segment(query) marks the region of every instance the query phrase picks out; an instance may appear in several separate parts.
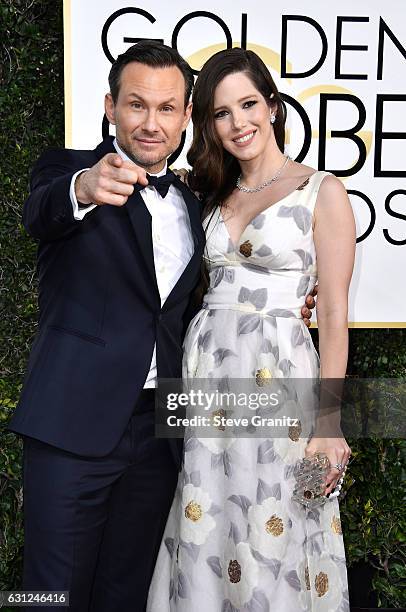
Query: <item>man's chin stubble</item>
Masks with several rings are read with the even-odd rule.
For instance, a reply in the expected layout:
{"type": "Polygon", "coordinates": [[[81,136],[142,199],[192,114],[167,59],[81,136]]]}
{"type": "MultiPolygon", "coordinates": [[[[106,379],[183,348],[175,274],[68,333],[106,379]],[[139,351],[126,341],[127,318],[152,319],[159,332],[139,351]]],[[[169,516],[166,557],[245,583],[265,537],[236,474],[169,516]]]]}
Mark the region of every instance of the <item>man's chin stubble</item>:
{"type": "Polygon", "coordinates": [[[146,169],[153,167],[167,161],[168,157],[173,153],[172,149],[166,156],[152,159],[143,159],[142,157],[138,157],[134,152],[127,150],[127,148],[118,143],[120,147],[133,162],[137,165],[142,167],[146,169]]]}

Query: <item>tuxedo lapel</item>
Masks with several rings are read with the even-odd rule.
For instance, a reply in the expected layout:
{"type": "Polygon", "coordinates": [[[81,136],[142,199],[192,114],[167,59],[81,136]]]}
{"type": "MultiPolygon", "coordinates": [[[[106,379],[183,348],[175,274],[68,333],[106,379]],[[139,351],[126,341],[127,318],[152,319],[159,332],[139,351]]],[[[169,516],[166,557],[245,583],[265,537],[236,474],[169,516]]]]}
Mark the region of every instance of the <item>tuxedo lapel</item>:
{"type": "Polygon", "coordinates": [[[133,228],[140,253],[144,260],[147,269],[153,282],[157,292],[159,293],[156,276],[154,260],[152,237],[152,218],[139,191],[135,189],[134,193],[129,197],[125,206],[127,211],[133,228]]]}
{"type": "Polygon", "coordinates": [[[178,177],[174,184],[177,189],[181,192],[187,207],[192,231],[195,248],[205,241],[204,233],[201,220],[201,203],[197,198],[179,177],[178,177]]]}

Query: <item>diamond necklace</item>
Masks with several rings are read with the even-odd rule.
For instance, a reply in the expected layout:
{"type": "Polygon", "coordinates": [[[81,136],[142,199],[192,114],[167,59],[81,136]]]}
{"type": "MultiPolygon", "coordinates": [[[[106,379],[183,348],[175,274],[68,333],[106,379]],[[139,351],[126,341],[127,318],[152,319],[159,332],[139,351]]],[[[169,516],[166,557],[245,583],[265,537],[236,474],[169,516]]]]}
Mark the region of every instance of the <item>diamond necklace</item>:
{"type": "Polygon", "coordinates": [[[253,193],[258,192],[270,185],[277,180],[288,163],[291,159],[288,154],[283,164],[272,178],[268,179],[258,186],[253,188],[250,188],[241,184],[241,173],[236,182],[236,187],[241,191],[247,193],[253,193]]]}

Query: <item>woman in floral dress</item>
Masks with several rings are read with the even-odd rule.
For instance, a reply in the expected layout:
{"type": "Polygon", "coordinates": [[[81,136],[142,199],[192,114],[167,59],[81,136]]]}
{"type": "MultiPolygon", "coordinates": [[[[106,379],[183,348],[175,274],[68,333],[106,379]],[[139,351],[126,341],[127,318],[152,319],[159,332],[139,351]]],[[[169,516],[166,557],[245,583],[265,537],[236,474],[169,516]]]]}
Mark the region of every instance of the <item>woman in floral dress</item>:
{"type": "MultiPolygon", "coordinates": [[[[231,379],[243,379],[260,390],[274,379],[344,378],[347,360],[347,300],[354,259],[355,231],[351,207],[343,184],[333,176],[292,161],[284,154],[285,106],[265,65],[253,52],[234,48],[214,55],[202,69],[196,83],[193,101],[194,140],[188,157],[194,171],[188,180],[192,188],[205,194],[206,263],[210,280],[202,308],[189,325],[184,347],[184,378],[213,380],[226,390],[231,379]],[[317,311],[319,334],[320,361],[300,313],[304,298],[318,281],[317,311]]],[[[349,612],[345,557],[337,498],[330,498],[323,505],[311,510],[291,499],[294,486],[293,468],[302,457],[321,451],[327,454],[331,467],[327,477],[326,495],[332,491],[341,475],[338,465],[346,466],[351,451],[343,437],[326,437],[319,419],[309,440],[299,424],[287,427],[279,437],[200,437],[192,428],[186,430],[183,466],[151,585],[148,612],[296,612],[300,611],[349,612]]]]}

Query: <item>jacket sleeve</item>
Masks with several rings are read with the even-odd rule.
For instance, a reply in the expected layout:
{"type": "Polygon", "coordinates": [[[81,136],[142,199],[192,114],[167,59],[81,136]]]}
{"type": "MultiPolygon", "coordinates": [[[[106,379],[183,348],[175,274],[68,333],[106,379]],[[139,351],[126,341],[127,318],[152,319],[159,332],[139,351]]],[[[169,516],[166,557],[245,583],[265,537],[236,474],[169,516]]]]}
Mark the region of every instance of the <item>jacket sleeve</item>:
{"type": "Polygon", "coordinates": [[[72,232],[79,226],[80,222],[74,219],[72,203],[70,197],[70,185],[73,176],[79,168],[74,162],[72,151],[62,149],[46,151],[39,159],[32,171],[30,183],[30,194],[24,204],[23,211],[23,224],[28,233],[33,237],[41,240],[48,241],[59,239],[72,232]]]}

